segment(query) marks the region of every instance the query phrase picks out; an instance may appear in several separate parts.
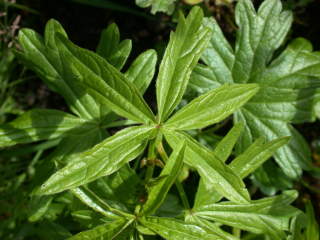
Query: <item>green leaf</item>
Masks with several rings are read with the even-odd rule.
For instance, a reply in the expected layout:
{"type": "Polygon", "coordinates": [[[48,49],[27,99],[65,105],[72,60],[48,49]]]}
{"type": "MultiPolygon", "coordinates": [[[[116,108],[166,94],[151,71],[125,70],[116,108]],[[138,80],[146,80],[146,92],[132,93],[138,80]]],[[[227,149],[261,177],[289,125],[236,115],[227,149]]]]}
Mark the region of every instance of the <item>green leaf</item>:
{"type": "Polygon", "coordinates": [[[83,132],[89,131],[95,127],[93,123],[83,120],[72,115],[61,111],[55,110],[35,109],[27,112],[22,115],[10,123],[6,124],[0,126],[0,147],[5,147],[10,146],[21,143],[26,143],[65,136],[79,135],[83,132]]]}
{"type": "Polygon", "coordinates": [[[305,239],[308,240],[315,239],[319,239],[320,234],[319,233],[319,225],[317,222],[315,214],[311,201],[308,201],[306,205],[306,212],[308,220],[308,223],[305,234],[305,239]]]}
{"type": "Polygon", "coordinates": [[[161,63],[158,77],[156,85],[158,109],[159,113],[159,121],[165,121],[174,110],[181,100],[186,88],[193,68],[198,61],[210,38],[210,29],[202,25],[203,17],[203,13],[200,7],[194,7],[191,11],[186,19],[180,14],[178,26],[177,26],[176,32],[170,34],[170,40],[161,63]]]}
{"type": "Polygon", "coordinates": [[[223,162],[227,162],[226,161],[230,156],[234,147],[244,128],[243,124],[241,123],[236,123],[232,128],[227,134],[217,145],[214,149],[213,154],[223,162]]]}
{"type": "Polygon", "coordinates": [[[196,216],[192,214],[192,210],[191,209],[190,213],[187,213],[186,218],[186,220],[188,223],[192,223],[197,224],[202,227],[209,233],[216,235],[217,235],[218,239],[225,240],[238,240],[240,239],[227,232],[223,230],[218,226],[222,225],[218,223],[214,223],[204,219],[196,216]]]}
{"type": "Polygon", "coordinates": [[[292,13],[287,11],[282,11],[282,5],[280,0],[267,0],[262,3],[257,13],[256,12],[252,3],[250,0],[241,0],[236,7],[236,22],[239,27],[237,33],[237,37],[235,49],[235,59],[233,67],[233,78],[235,82],[252,82],[251,80],[261,74],[272,57],[274,52],[283,42],[291,26],[292,20],[292,13]]]}
{"type": "Polygon", "coordinates": [[[289,230],[290,217],[297,215],[300,211],[288,205],[296,199],[297,195],[297,191],[286,191],[282,195],[258,200],[254,200],[246,204],[237,204],[229,202],[225,202],[203,206],[194,211],[193,214],[197,216],[211,221],[215,221],[237,228],[259,234],[263,233],[269,235],[273,239],[277,239],[281,240],[285,237],[285,233],[282,231],[289,230]]]}
{"type": "Polygon", "coordinates": [[[154,76],[157,60],[157,53],[153,50],[147,50],[138,56],[130,66],[128,70],[126,71],[125,76],[131,83],[132,81],[142,94],[144,93],[150,84],[154,76]]]}
{"type": "Polygon", "coordinates": [[[165,177],[164,180],[153,186],[151,188],[148,192],[148,197],[146,202],[143,206],[142,215],[150,215],[156,211],[161,205],[164,201],[166,197],[168,192],[173,184],[174,184],[182,169],[185,150],[185,144],[180,144],[173,152],[167,162],[158,178],[165,177]]]}
{"type": "Polygon", "coordinates": [[[290,123],[298,123],[315,120],[315,116],[313,108],[314,102],[318,96],[317,89],[320,85],[320,52],[312,52],[312,46],[307,40],[300,38],[293,40],[282,53],[274,53],[283,43],[291,25],[292,19],[291,13],[282,10],[281,0],[265,0],[256,13],[251,0],[243,0],[238,2],[236,9],[236,22],[239,27],[237,34],[235,50],[230,47],[219,28],[218,24],[214,21],[208,24],[214,30],[208,47],[204,52],[201,59],[206,65],[197,66],[191,79],[191,88],[200,94],[208,90],[227,83],[258,83],[261,90],[234,114],[235,122],[243,122],[245,126],[245,131],[237,145],[237,151],[241,153],[252,144],[254,140],[262,136],[266,137],[268,141],[287,136],[292,136],[290,143],[279,149],[275,155],[275,159],[285,174],[291,178],[301,177],[302,169],[308,170],[312,169],[310,150],[302,136],[290,126],[290,123]]]}
{"type": "MultiPolygon", "coordinates": [[[[240,135],[243,130],[243,124],[239,123],[233,126],[233,127],[227,134],[218,144],[215,148],[213,152],[214,156],[216,157],[223,162],[224,162],[228,159],[231,154],[234,147],[240,135]]],[[[205,183],[203,178],[201,178],[199,184],[195,199],[194,207],[196,208],[198,206],[210,203],[214,203],[218,195],[219,200],[221,195],[216,193],[214,189],[208,189],[208,188],[205,183]]]]}
{"type": "Polygon", "coordinates": [[[204,229],[197,225],[183,222],[184,221],[177,220],[173,218],[146,217],[139,220],[144,226],[155,232],[165,239],[170,240],[186,240],[184,239],[192,240],[197,240],[201,239],[206,240],[217,239],[215,235],[207,233],[204,229]]]}
{"type": "Polygon", "coordinates": [[[132,46],[131,40],[126,39],[120,42],[120,33],[118,27],[115,23],[111,24],[107,27],[107,28],[102,31],[99,43],[96,52],[101,56],[107,60],[108,62],[119,70],[121,70],[124,65],[126,62],[130,54],[132,46]]]}
{"type": "Polygon", "coordinates": [[[178,0],[135,0],[136,4],[140,7],[144,8],[152,6],[151,11],[152,14],[156,14],[158,12],[163,12],[168,14],[172,14],[173,13],[175,6],[175,2],[178,0]]]}
{"type": "Polygon", "coordinates": [[[258,89],[258,85],[254,84],[235,84],[231,85],[225,85],[218,88],[210,91],[204,94],[193,100],[186,106],[181,109],[170,118],[164,125],[168,128],[183,130],[188,130],[207,127],[224,119],[246,103],[253,95],[257,93],[258,89]]]}
{"type": "Polygon", "coordinates": [[[94,192],[101,198],[111,200],[122,203],[129,209],[133,211],[137,204],[139,195],[140,187],[144,187],[143,186],[140,179],[133,169],[127,164],[111,175],[100,178],[93,182],[89,183],[89,188],[94,192]]]}
{"type": "MultiPolygon", "coordinates": [[[[289,138],[285,137],[266,143],[263,138],[256,140],[245,152],[234,159],[229,165],[230,168],[236,172],[242,179],[246,177],[253,172],[259,167],[268,159],[271,157],[278,148],[284,145],[288,142],[289,138]]],[[[202,205],[209,204],[217,202],[221,200],[222,196],[214,191],[214,187],[206,186],[202,178],[199,184],[194,207],[197,208],[202,205]]],[[[239,132],[237,133],[236,132],[237,128],[237,124],[233,130],[228,133],[226,137],[221,141],[213,153],[217,154],[218,147],[219,145],[223,146],[223,144],[226,140],[232,138],[233,131],[240,137],[239,132]]],[[[235,137],[234,141],[237,141],[235,137]]]]}
{"type": "Polygon", "coordinates": [[[35,222],[39,220],[44,216],[47,211],[53,199],[53,196],[34,196],[36,197],[31,200],[31,212],[30,212],[28,220],[31,222],[35,222]]]}
{"type": "Polygon", "coordinates": [[[128,214],[120,210],[113,207],[109,202],[104,199],[101,198],[87,187],[80,187],[71,190],[71,193],[76,197],[83,203],[95,211],[105,216],[110,219],[118,219],[120,215],[121,216],[128,216],[128,214]]]}
{"type": "Polygon", "coordinates": [[[90,94],[83,95],[83,90],[75,88],[67,82],[62,72],[62,64],[57,51],[57,47],[55,38],[55,34],[58,33],[66,37],[66,34],[61,25],[56,20],[49,20],[46,26],[45,35],[45,39],[31,29],[23,29],[19,31],[19,44],[22,46],[23,52],[16,52],[16,55],[24,62],[27,67],[36,72],[39,76],[49,87],[51,89],[62,95],[67,102],[71,110],[80,117],[86,119],[100,118],[101,110],[96,101],[90,94]]]}
{"type": "Polygon", "coordinates": [[[213,152],[200,145],[198,142],[194,141],[191,137],[186,134],[176,131],[171,131],[167,129],[163,128],[162,130],[171,148],[175,149],[181,142],[186,141],[187,147],[184,162],[196,169],[207,185],[211,186],[218,192],[226,198],[232,201],[237,202],[244,203],[248,203],[250,199],[249,193],[245,187],[245,185],[239,176],[225,164],[213,154],[213,152]]]}
{"type": "Polygon", "coordinates": [[[107,240],[116,239],[118,235],[128,227],[131,223],[132,222],[129,222],[125,219],[120,219],[109,223],[103,224],[96,227],[87,231],[81,232],[75,235],[70,238],[67,239],[71,240],[100,240],[104,239],[107,240]]]}
{"type": "Polygon", "coordinates": [[[79,47],[75,45],[60,35],[58,38],[59,44],[58,46],[60,55],[63,62],[68,63],[64,65],[64,72],[68,77],[69,82],[76,85],[81,85],[84,89],[102,102],[108,107],[118,114],[125,117],[138,122],[147,123],[147,124],[153,121],[154,117],[152,112],[135,86],[131,83],[116,69],[101,57],[94,53],[79,47]]]}
{"type": "Polygon", "coordinates": [[[234,170],[237,170],[238,175],[242,178],[246,177],[253,172],[274,154],[276,150],[288,143],[290,138],[288,137],[283,137],[266,143],[262,138],[257,140],[242,154],[233,160],[229,166],[234,170]]]}
{"type": "Polygon", "coordinates": [[[50,177],[41,187],[38,192],[38,194],[51,194],[74,188],[90,182],[103,176],[109,175],[121,168],[126,163],[136,158],[145,149],[148,139],[153,137],[156,130],[153,127],[137,126],[125,129],[108,138],[102,142],[96,145],[91,149],[73,158],[72,164],[69,164],[50,177]]]}

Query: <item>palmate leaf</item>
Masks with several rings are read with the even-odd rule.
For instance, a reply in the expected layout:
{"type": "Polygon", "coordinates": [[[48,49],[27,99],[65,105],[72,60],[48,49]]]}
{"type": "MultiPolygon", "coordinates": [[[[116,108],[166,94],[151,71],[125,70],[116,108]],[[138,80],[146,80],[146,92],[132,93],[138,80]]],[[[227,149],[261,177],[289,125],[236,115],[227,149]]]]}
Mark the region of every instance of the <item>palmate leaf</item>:
{"type": "Polygon", "coordinates": [[[159,122],[164,122],[180,102],[185,91],[193,68],[198,61],[210,38],[210,29],[202,25],[203,17],[203,13],[200,7],[194,7],[186,19],[185,19],[182,13],[179,18],[179,22],[176,31],[170,35],[170,40],[160,66],[156,86],[157,100],[159,116],[159,122]]]}
{"type": "Polygon", "coordinates": [[[242,153],[257,137],[264,136],[269,140],[285,136],[292,136],[290,143],[279,149],[275,155],[275,159],[285,174],[291,178],[296,178],[300,176],[303,169],[311,169],[310,153],[306,143],[302,136],[289,125],[295,123],[314,120],[313,106],[316,96],[316,87],[320,87],[320,53],[312,51],[312,46],[307,40],[299,38],[291,42],[287,48],[275,59],[274,53],[283,42],[289,30],[292,20],[291,12],[282,11],[281,0],[265,0],[256,13],[250,0],[240,0],[236,8],[236,20],[238,27],[235,50],[233,50],[224,37],[219,27],[215,21],[208,21],[208,25],[212,25],[213,31],[212,38],[201,58],[206,65],[198,65],[192,75],[189,87],[200,93],[227,83],[257,83],[260,87],[260,91],[238,111],[234,115],[235,122],[243,122],[245,126],[245,131],[237,145],[237,152],[242,153]]]}
{"type": "Polygon", "coordinates": [[[140,7],[144,8],[152,6],[151,7],[151,13],[154,14],[158,12],[164,12],[168,14],[172,14],[174,10],[176,0],[135,0],[136,4],[140,7]]]}
{"type": "Polygon", "coordinates": [[[91,149],[85,152],[81,153],[73,159],[72,163],[67,165],[49,178],[41,187],[38,191],[38,194],[51,194],[63,191],[69,189],[91,182],[96,179],[103,176],[109,175],[121,168],[126,163],[134,159],[143,151],[146,146],[148,139],[152,138],[155,133],[155,128],[145,126],[129,127],[108,138],[102,142],[96,145],[91,149]]]}
{"type": "Polygon", "coordinates": [[[287,191],[282,194],[277,196],[258,200],[254,200],[247,204],[236,204],[229,202],[223,202],[216,204],[205,205],[193,211],[193,215],[212,221],[216,221],[231,226],[259,234],[263,233],[269,235],[272,239],[279,240],[284,239],[285,235],[284,231],[289,230],[291,216],[292,217],[299,214],[299,210],[288,205],[294,201],[297,196],[297,192],[293,191],[287,191]]]}
{"type": "Polygon", "coordinates": [[[0,126],[0,147],[5,147],[10,146],[21,143],[28,143],[43,140],[69,136],[75,135],[79,135],[83,132],[87,132],[90,131],[96,127],[94,123],[78,118],[70,114],[61,111],[55,110],[38,109],[34,109],[27,112],[8,124],[4,124],[0,126]]]}
{"type": "Polygon", "coordinates": [[[19,33],[19,43],[21,44],[23,51],[15,54],[32,70],[36,72],[40,77],[49,87],[51,89],[62,95],[67,102],[71,110],[80,117],[84,119],[89,119],[98,118],[105,115],[105,111],[108,112],[109,110],[102,107],[98,101],[89,94],[84,95],[82,90],[71,85],[67,82],[62,72],[62,64],[58,54],[55,38],[55,34],[58,33],[66,37],[66,34],[61,25],[56,20],[50,20],[46,26],[44,39],[37,33],[30,29],[22,29],[19,33]]]}
{"type": "Polygon", "coordinates": [[[97,99],[104,103],[108,107],[118,114],[125,117],[138,122],[147,123],[154,121],[154,117],[152,112],[139,92],[136,86],[129,82],[120,72],[101,57],[94,53],[79,47],[75,45],[59,34],[57,38],[60,57],[65,64],[64,67],[64,74],[66,74],[71,84],[75,86],[80,85],[87,90],[82,94],[90,93],[97,99]]]}

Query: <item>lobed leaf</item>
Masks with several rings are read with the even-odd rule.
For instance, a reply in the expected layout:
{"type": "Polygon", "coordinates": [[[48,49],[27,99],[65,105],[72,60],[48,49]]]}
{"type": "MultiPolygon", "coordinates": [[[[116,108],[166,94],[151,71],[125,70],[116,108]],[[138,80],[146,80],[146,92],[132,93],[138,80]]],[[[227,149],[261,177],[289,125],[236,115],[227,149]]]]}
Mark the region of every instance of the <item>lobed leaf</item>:
{"type": "Polygon", "coordinates": [[[68,77],[69,81],[76,85],[80,85],[84,88],[97,99],[99,99],[108,107],[121,116],[123,116],[132,120],[148,124],[154,120],[153,114],[136,87],[131,83],[116,69],[102,58],[94,53],[78,47],[60,35],[58,38],[60,55],[63,62],[67,64],[64,65],[64,72],[68,77]]]}
{"type": "Polygon", "coordinates": [[[161,122],[165,121],[174,110],[181,100],[187,86],[192,70],[199,59],[210,38],[210,29],[202,26],[203,16],[202,8],[194,7],[191,11],[186,19],[180,14],[178,26],[175,33],[171,33],[170,40],[161,63],[158,77],[156,85],[157,99],[159,115],[159,121],[161,122]]]}
{"type": "Polygon", "coordinates": [[[31,29],[20,29],[18,38],[23,50],[22,52],[16,52],[16,55],[24,62],[27,67],[36,72],[39,76],[52,90],[57,92],[62,95],[67,102],[71,110],[81,118],[88,119],[99,118],[102,110],[102,115],[105,115],[105,110],[100,108],[100,103],[89,94],[83,95],[83,89],[76,88],[68,82],[67,83],[62,71],[62,63],[57,51],[58,51],[55,38],[55,34],[58,33],[66,37],[66,34],[61,25],[56,20],[49,20],[46,26],[45,35],[45,39],[31,29]]]}

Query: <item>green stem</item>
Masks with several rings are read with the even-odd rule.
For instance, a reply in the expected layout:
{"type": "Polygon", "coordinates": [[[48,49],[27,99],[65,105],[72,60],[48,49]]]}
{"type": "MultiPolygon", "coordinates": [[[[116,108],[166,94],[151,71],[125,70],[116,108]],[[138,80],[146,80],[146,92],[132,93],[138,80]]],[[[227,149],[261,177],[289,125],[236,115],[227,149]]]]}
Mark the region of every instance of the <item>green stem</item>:
{"type": "MultiPolygon", "coordinates": [[[[182,183],[177,180],[175,181],[175,185],[177,189],[183,205],[185,209],[191,209],[186,193],[183,187],[182,183]]],[[[164,162],[167,162],[168,160],[168,156],[165,151],[163,147],[162,142],[160,142],[157,147],[158,152],[164,162]]]]}

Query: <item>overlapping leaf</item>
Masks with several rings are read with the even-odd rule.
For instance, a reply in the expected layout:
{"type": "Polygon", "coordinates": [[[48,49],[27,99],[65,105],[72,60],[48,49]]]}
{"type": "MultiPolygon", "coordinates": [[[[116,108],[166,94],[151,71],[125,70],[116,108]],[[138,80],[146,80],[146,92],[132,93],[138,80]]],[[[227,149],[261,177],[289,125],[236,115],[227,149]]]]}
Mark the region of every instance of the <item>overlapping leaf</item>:
{"type": "Polygon", "coordinates": [[[129,221],[128,223],[126,219],[120,219],[115,221],[101,225],[87,231],[82,232],[73,236],[73,237],[67,239],[72,240],[94,240],[107,239],[105,240],[112,239],[116,239],[119,234],[126,229],[126,228],[130,223],[129,221]]]}
{"type": "Polygon", "coordinates": [[[4,147],[14,145],[20,143],[28,143],[41,140],[51,139],[63,136],[70,136],[80,134],[83,132],[89,131],[94,128],[96,128],[94,124],[76,117],[70,114],[61,111],[55,110],[37,109],[28,111],[21,116],[13,121],[7,124],[0,126],[0,147],[4,147]]]}
{"type": "Polygon", "coordinates": [[[184,239],[193,240],[197,240],[201,239],[206,240],[217,239],[217,235],[207,233],[204,229],[199,226],[194,224],[186,223],[182,221],[170,218],[146,217],[148,218],[142,218],[140,221],[144,226],[155,232],[165,239],[170,240],[186,240],[184,239]]]}
{"type": "Polygon", "coordinates": [[[302,169],[311,169],[310,153],[302,136],[288,124],[293,123],[314,120],[314,114],[312,109],[316,94],[315,89],[319,86],[320,70],[320,54],[312,51],[311,43],[304,39],[296,39],[276,58],[274,53],[282,44],[291,26],[292,17],[290,12],[282,11],[281,0],[264,0],[257,13],[250,0],[240,0],[236,8],[236,20],[238,27],[235,51],[231,48],[215,21],[207,21],[213,28],[212,38],[208,47],[201,58],[206,65],[198,65],[192,75],[190,87],[201,93],[226,83],[259,83],[260,91],[234,115],[236,122],[243,122],[246,130],[238,144],[238,152],[243,152],[257,137],[264,136],[269,140],[285,136],[292,136],[290,143],[277,151],[275,158],[286,175],[292,178],[296,178],[301,175],[302,169]],[[304,146],[302,152],[300,145],[304,146]]]}
{"type": "Polygon", "coordinates": [[[82,94],[83,91],[70,85],[70,83],[66,81],[65,77],[62,72],[62,64],[58,54],[55,38],[55,34],[59,33],[65,36],[67,35],[59,23],[54,20],[51,20],[46,24],[45,39],[31,29],[22,29],[19,33],[19,42],[23,48],[23,52],[17,52],[17,54],[29,68],[36,72],[49,87],[63,96],[67,102],[70,108],[74,113],[83,118],[86,119],[98,118],[101,110],[98,102],[89,94],[85,95],[82,94]]]}
{"type": "Polygon", "coordinates": [[[161,63],[156,85],[159,116],[159,121],[161,122],[165,121],[174,110],[181,100],[187,86],[192,70],[198,61],[210,38],[210,29],[202,25],[203,17],[203,13],[200,8],[194,7],[186,19],[180,14],[179,23],[175,32],[170,34],[170,40],[161,63]]]}
{"type": "Polygon", "coordinates": [[[186,141],[187,146],[185,157],[185,162],[197,170],[201,176],[208,184],[213,186],[215,190],[228,199],[235,202],[242,202],[246,203],[249,202],[250,198],[249,194],[244,184],[239,176],[225,164],[222,161],[215,157],[213,153],[195,141],[188,135],[177,131],[171,131],[163,128],[163,132],[168,142],[172,148],[176,148],[181,142],[186,141]]]}
{"type": "Polygon", "coordinates": [[[249,204],[236,204],[229,202],[224,202],[216,204],[212,204],[203,206],[194,211],[193,214],[197,216],[212,221],[216,221],[231,226],[256,233],[263,233],[268,235],[274,239],[280,240],[285,238],[285,234],[284,231],[289,229],[290,219],[293,216],[298,215],[300,211],[288,205],[297,198],[297,193],[294,191],[288,191],[278,196],[251,201],[249,204]]]}
{"type": "Polygon", "coordinates": [[[181,144],[181,145],[177,147],[175,151],[172,153],[165,166],[161,172],[159,178],[164,177],[164,179],[156,185],[151,187],[149,191],[147,200],[143,207],[143,213],[146,215],[150,215],[156,211],[161,205],[164,201],[166,197],[168,192],[180,173],[183,165],[183,161],[185,149],[185,144],[181,144]]]}
{"type": "Polygon", "coordinates": [[[149,123],[153,121],[154,117],[152,112],[143,99],[136,86],[129,82],[120,72],[101,57],[94,53],[76,46],[62,36],[58,36],[58,45],[60,57],[65,64],[64,67],[64,74],[68,77],[68,81],[74,86],[81,85],[83,89],[87,90],[81,94],[90,93],[119,115],[123,116],[138,122],[149,123]]]}
{"type": "Polygon", "coordinates": [[[121,168],[126,163],[134,159],[143,151],[146,146],[147,140],[153,136],[155,129],[151,127],[141,126],[137,127],[133,127],[127,128],[108,138],[102,142],[96,145],[91,149],[78,155],[76,160],[73,160],[72,163],[63,168],[49,178],[45,184],[43,184],[38,192],[40,194],[51,194],[63,191],[64,190],[73,188],[90,182],[100,177],[109,175],[121,168]]]}

